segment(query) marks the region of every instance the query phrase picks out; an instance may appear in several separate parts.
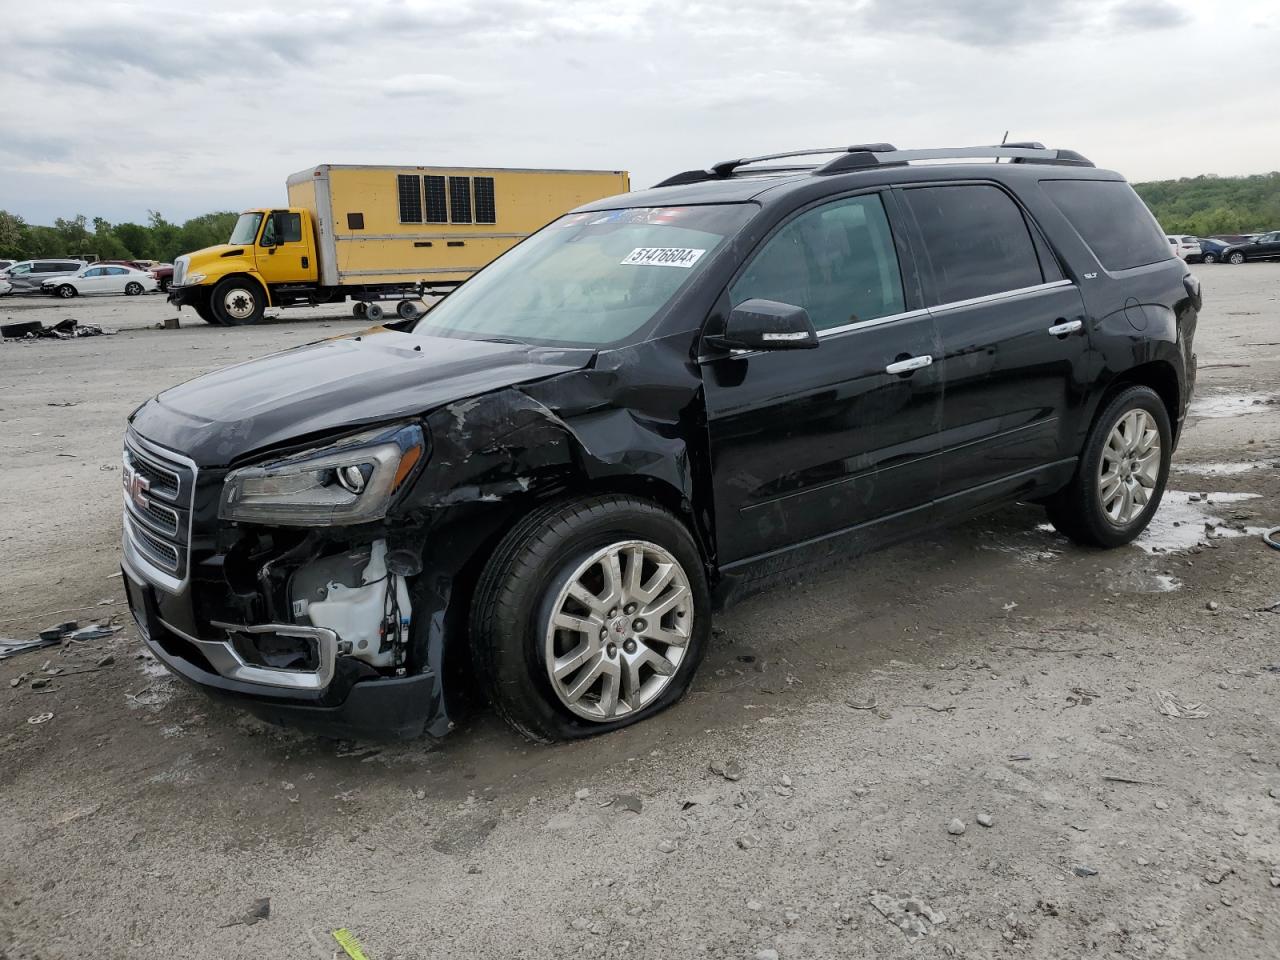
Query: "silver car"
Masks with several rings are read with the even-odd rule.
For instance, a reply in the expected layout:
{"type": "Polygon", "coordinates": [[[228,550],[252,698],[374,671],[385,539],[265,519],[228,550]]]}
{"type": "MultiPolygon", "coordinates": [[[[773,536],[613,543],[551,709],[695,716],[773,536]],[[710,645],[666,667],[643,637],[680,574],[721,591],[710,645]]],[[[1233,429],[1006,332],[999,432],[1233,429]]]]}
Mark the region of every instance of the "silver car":
{"type": "Polygon", "coordinates": [[[83,261],[68,259],[41,259],[22,261],[13,264],[0,274],[0,278],[8,281],[12,286],[12,293],[39,293],[44,281],[54,278],[78,273],[87,264],[83,261]]]}

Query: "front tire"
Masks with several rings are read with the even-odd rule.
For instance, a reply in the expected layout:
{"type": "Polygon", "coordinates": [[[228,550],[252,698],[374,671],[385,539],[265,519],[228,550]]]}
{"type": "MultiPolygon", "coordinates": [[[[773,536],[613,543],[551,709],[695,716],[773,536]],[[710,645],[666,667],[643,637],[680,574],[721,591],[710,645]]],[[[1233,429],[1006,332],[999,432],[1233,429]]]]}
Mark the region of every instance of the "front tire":
{"type": "Polygon", "coordinates": [[[1206,264],[1215,264],[1219,261],[1217,255],[1213,253],[1205,253],[1201,261],[1206,264]]]}
{"type": "Polygon", "coordinates": [[[208,301],[198,300],[190,304],[190,305],[199,317],[205,322],[211,325],[218,326],[222,325],[221,321],[208,301]]]}
{"type": "Polygon", "coordinates": [[[1048,517],[1057,530],[1081,545],[1114,548],[1131,542],[1143,531],[1158,508],[1166,486],[1172,450],[1172,432],[1168,413],[1159,395],[1146,386],[1132,386],[1115,396],[1095,418],[1071,484],[1047,502],[1048,517]]]}
{"type": "Polygon", "coordinates": [[[503,539],[487,563],[474,595],[471,619],[474,664],[499,715],[520,734],[540,742],[577,739],[608,732],[650,717],[684,695],[705,649],[710,630],[710,595],[701,556],[686,527],[673,515],[653,503],[626,496],[610,495],[548,504],[525,516],[503,539]]]}
{"type": "Polygon", "coordinates": [[[213,311],[221,324],[229,326],[256,324],[262,319],[265,307],[265,295],[261,287],[254,281],[247,278],[230,277],[223,280],[215,287],[210,301],[213,311]]]}
{"type": "Polygon", "coordinates": [[[70,299],[76,297],[78,292],[74,286],[67,284],[62,284],[56,288],[56,295],[61,298],[66,299],[70,299]]]}
{"type": "Polygon", "coordinates": [[[1227,258],[1227,262],[1233,265],[1240,265],[1246,262],[1246,258],[1244,254],[1239,252],[1232,252],[1227,258]]]}

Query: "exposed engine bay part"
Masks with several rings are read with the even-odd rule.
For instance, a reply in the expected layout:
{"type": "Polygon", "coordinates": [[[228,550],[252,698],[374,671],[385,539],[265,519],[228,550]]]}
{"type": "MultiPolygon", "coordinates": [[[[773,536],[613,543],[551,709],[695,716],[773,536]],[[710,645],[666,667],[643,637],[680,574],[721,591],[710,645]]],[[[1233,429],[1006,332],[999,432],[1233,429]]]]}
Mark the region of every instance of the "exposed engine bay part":
{"type": "Polygon", "coordinates": [[[313,561],[294,572],[290,585],[290,602],[295,621],[309,621],[312,626],[331,630],[338,636],[338,655],[349,656],[381,669],[403,667],[409,634],[412,609],[405,577],[389,572],[387,565],[387,541],[379,539],[367,546],[313,561]]]}

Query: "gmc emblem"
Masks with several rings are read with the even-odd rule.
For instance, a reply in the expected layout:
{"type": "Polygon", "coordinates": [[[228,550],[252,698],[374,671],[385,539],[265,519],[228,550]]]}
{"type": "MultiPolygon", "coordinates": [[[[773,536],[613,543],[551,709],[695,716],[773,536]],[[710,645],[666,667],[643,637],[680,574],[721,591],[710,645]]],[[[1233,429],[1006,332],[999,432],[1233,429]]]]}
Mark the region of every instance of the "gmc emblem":
{"type": "Polygon", "coordinates": [[[123,482],[125,494],[139,510],[145,511],[149,503],[149,499],[146,495],[149,490],[149,481],[129,465],[125,464],[123,470],[123,482]]]}

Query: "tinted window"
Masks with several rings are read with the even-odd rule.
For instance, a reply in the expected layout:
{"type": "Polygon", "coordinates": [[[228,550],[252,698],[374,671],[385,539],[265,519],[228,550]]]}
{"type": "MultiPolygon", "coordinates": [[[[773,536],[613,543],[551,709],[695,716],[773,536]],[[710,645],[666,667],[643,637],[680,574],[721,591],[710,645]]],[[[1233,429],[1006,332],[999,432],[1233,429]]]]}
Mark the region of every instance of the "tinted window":
{"type": "Polygon", "coordinates": [[[986,185],[959,185],[909,189],[904,195],[922,233],[934,281],[933,303],[949,303],[1036,285],[1044,281],[1034,245],[1022,212],[1015,202],[999,188],[986,185]]]}
{"type": "Polygon", "coordinates": [[[96,277],[104,275],[108,270],[105,268],[95,268],[84,272],[83,276],[88,277],[96,277]]]}
{"type": "Polygon", "coordinates": [[[1040,181],[1043,189],[1091,249],[1103,267],[1109,270],[1122,270],[1168,259],[1172,254],[1155,219],[1142,201],[1125,181],[1063,180],[1040,181]]]}
{"type": "Polygon", "coordinates": [[[904,300],[898,260],[880,196],[872,195],[845,199],[808,211],[789,222],[769,240],[729,291],[734,306],[754,297],[805,307],[818,331],[903,312],[904,300]]]}
{"type": "Polygon", "coordinates": [[[122,267],[111,267],[109,268],[105,268],[103,272],[106,274],[115,276],[124,275],[129,271],[122,267]]]}

